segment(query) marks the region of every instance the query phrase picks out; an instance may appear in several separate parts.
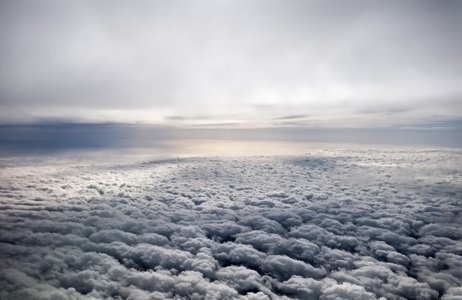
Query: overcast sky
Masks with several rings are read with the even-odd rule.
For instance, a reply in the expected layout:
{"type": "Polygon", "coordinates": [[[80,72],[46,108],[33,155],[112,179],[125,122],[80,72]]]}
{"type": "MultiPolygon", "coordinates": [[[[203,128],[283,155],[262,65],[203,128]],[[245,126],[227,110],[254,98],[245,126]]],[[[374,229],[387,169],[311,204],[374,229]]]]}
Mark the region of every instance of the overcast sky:
{"type": "Polygon", "coordinates": [[[3,122],[51,119],[99,122],[134,122],[162,124],[190,124],[239,123],[254,126],[280,125],[373,126],[462,119],[462,1],[150,1],[10,1],[0,2],[0,88],[1,118],[3,122]]]}

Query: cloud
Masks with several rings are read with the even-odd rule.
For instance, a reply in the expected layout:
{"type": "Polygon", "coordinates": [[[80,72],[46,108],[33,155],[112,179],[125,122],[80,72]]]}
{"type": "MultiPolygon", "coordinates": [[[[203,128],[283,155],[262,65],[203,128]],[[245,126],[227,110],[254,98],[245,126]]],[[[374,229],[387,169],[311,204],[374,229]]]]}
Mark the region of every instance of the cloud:
{"type": "MultiPolygon", "coordinates": [[[[350,128],[327,127],[314,127],[308,124],[287,127],[281,126],[270,128],[248,128],[237,126],[221,127],[223,128],[192,126],[165,126],[106,123],[78,123],[60,122],[0,125],[0,154],[8,156],[25,155],[59,155],[72,153],[77,156],[91,156],[92,152],[103,152],[109,156],[118,156],[127,152],[143,154],[150,153],[160,159],[176,156],[185,158],[192,153],[204,156],[223,155],[227,156],[258,155],[262,154],[275,155],[282,153],[291,154],[301,154],[308,148],[330,148],[342,146],[354,147],[367,144],[380,146],[433,147],[462,147],[459,121],[448,122],[414,124],[415,128],[397,127],[384,127],[376,123],[373,128],[356,128],[352,123],[350,128]],[[428,131],[429,126],[434,129],[428,131]]],[[[268,191],[268,199],[247,199],[257,205],[264,200],[267,206],[275,199],[289,203],[297,200],[290,195],[278,194],[286,192],[275,187],[273,191],[268,191]]],[[[306,161],[292,162],[320,168],[324,164],[334,164],[334,161],[321,161],[312,156],[306,161]]],[[[88,183],[87,188],[100,192],[104,192],[105,187],[88,183]]],[[[120,190],[121,197],[127,197],[126,191],[120,190]]]]}
{"type": "Polygon", "coordinates": [[[113,160],[81,159],[60,156],[53,158],[0,158],[0,298],[11,299],[320,299],[455,299],[460,296],[462,248],[458,217],[460,189],[460,151],[456,149],[414,150],[373,149],[313,150],[302,156],[208,157],[156,160],[148,160],[126,156],[113,160]]]}
{"type": "Polygon", "coordinates": [[[373,294],[366,291],[363,287],[348,283],[343,283],[339,285],[334,285],[329,287],[324,290],[322,295],[319,299],[326,300],[330,300],[351,299],[356,299],[369,300],[376,299],[373,294]]]}
{"type": "MultiPolygon", "coordinates": [[[[1,55],[4,62],[0,75],[0,93],[2,101],[2,120],[35,120],[43,118],[60,118],[91,121],[140,122],[158,123],[184,121],[198,115],[218,117],[221,123],[241,123],[242,119],[260,122],[310,115],[309,123],[350,123],[353,118],[362,124],[375,125],[380,118],[386,123],[407,122],[436,117],[460,117],[459,103],[440,99],[459,98],[462,92],[459,84],[461,60],[459,55],[461,44],[456,28],[460,27],[460,3],[436,4],[430,1],[414,1],[391,5],[377,2],[363,3],[359,1],[333,3],[296,1],[289,5],[274,1],[256,1],[252,3],[229,1],[210,3],[205,1],[168,3],[138,1],[129,5],[117,0],[108,8],[104,4],[88,1],[68,3],[49,1],[40,5],[16,1],[1,3],[0,28],[1,55]]],[[[193,124],[202,123],[190,119],[193,124]]]]}

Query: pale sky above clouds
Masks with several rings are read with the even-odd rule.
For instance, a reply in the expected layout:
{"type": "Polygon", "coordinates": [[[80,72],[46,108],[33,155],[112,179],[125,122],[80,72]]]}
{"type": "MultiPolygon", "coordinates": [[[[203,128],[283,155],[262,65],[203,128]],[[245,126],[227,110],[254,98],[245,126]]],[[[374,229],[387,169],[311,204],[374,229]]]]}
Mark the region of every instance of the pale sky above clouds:
{"type": "Polygon", "coordinates": [[[462,114],[462,3],[458,1],[160,1],[15,1],[0,2],[0,117],[3,122],[52,119],[105,122],[132,122],[170,124],[242,123],[254,126],[290,124],[340,126],[386,125],[460,119],[462,114]]]}

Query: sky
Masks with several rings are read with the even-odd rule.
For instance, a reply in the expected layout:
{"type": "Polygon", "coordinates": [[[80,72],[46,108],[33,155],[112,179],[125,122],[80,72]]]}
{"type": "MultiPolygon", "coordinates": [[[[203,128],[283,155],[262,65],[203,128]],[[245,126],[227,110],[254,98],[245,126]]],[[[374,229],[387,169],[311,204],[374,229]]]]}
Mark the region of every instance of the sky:
{"type": "Polygon", "coordinates": [[[462,120],[462,34],[462,2],[456,1],[188,1],[9,1],[0,2],[0,123],[26,123],[47,121],[105,123],[124,123],[198,126],[256,127],[261,128],[287,126],[292,127],[320,126],[329,127],[374,127],[462,120]]]}

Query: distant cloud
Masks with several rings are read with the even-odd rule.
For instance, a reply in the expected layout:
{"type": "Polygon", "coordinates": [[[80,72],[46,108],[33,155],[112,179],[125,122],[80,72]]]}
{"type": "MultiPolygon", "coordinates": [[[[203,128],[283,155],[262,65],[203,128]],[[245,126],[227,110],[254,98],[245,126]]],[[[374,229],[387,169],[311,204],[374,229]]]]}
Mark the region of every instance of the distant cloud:
{"type": "Polygon", "coordinates": [[[306,117],[308,115],[289,115],[291,116],[287,116],[276,118],[276,120],[287,120],[298,119],[302,119],[306,117]]]}
{"type": "Polygon", "coordinates": [[[164,126],[146,125],[81,123],[49,122],[0,125],[0,155],[44,155],[70,153],[84,155],[91,151],[104,151],[115,154],[126,151],[132,151],[165,157],[189,155],[215,155],[219,154],[230,155],[247,155],[269,154],[301,154],[308,148],[338,147],[343,144],[356,147],[360,145],[415,147],[462,147],[461,135],[462,129],[461,122],[456,120],[449,122],[429,122],[405,126],[369,128],[333,128],[309,126],[303,123],[282,120],[278,127],[245,128],[238,123],[204,123],[200,125],[164,126]]]}

